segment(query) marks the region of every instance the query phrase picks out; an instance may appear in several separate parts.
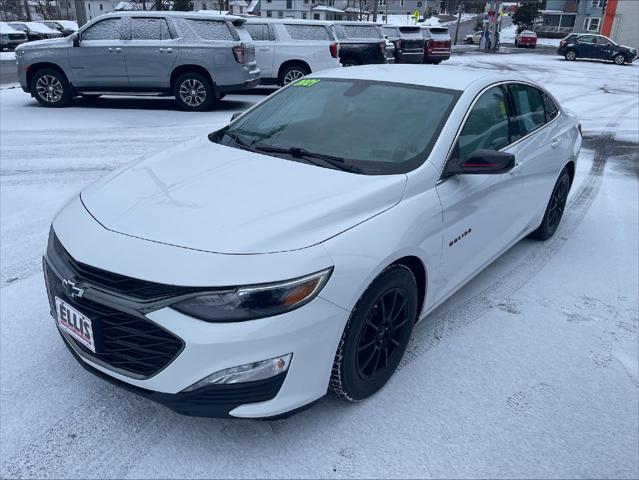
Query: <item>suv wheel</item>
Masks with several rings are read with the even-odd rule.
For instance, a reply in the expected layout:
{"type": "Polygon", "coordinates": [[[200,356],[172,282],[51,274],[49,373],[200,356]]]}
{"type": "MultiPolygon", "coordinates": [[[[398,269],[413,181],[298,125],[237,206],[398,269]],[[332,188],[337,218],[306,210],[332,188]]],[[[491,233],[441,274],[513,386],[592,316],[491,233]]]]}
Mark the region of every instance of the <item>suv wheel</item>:
{"type": "Polygon", "coordinates": [[[614,63],[618,65],[623,65],[626,61],[626,59],[624,55],[620,53],[616,55],[613,58],[614,63]]]}
{"type": "Polygon", "coordinates": [[[278,82],[280,86],[284,86],[294,82],[300,79],[305,76],[309,73],[304,67],[294,65],[284,68],[280,74],[280,77],[278,82]]]}
{"type": "Polygon", "coordinates": [[[376,392],[385,385],[393,374],[403,356],[409,341],[416,318],[418,298],[416,280],[411,271],[403,265],[393,265],[380,274],[363,294],[352,313],[343,333],[335,357],[329,387],[336,395],[349,401],[362,400],[376,392]]]}
{"type": "Polygon", "coordinates": [[[191,73],[184,73],[177,78],[174,85],[174,95],[179,107],[184,110],[191,111],[204,111],[208,110],[215,99],[215,94],[211,81],[203,75],[193,72],[191,73]]]}
{"type": "Polygon", "coordinates": [[[569,61],[573,61],[575,60],[577,56],[575,51],[574,50],[570,50],[565,53],[565,59],[569,61]]]}
{"type": "Polygon", "coordinates": [[[51,69],[41,69],[35,73],[31,80],[30,89],[32,94],[41,105],[49,107],[63,107],[67,106],[71,103],[73,96],[70,86],[64,74],[57,70],[51,69]]]}

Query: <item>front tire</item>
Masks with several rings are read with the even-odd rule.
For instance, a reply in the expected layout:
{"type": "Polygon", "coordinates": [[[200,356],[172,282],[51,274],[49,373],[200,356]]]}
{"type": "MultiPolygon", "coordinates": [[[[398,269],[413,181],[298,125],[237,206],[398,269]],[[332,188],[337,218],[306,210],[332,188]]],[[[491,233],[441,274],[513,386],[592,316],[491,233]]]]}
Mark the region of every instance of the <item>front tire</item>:
{"type": "Polygon", "coordinates": [[[560,174],[558,179],[554,187],[543,218],[540,226],[530,235],[534,238],[544,241],[552,237],[556,231],[561,221],[566,204],[571,185],[570,175],[565,167],[560,174]]]}
{"type": "Polygon", "coordinates": [[[212,83],[208,78],[201,74],[194,72],[188,72],[179,76],[175,81],[173,90],[176,101],[180,109],[187,111],[204,111],[208,110],[216,99],[212,83]]]}
{"type": "Polygon", "coordinates": [[[73,96],[72,89],[63,73],[54,69],[41,69],[36,72],[31,79],[30,88],[32,94],[37,101],[42,105],[48,107],[57,108],[66,107],[72,102],[73,96]]]}
{"type": "Polygon", "coordinates": [[[626,57],[622,54],[621,53],[616,55],[613,58],[613,62],[617,65],[624,65],[626,62],[626,57]]]}
{"type": "Polygon", "coordinates": [[[336,395],[351,402],[363,400],[376,392],[384,386],[393,374],[404,354],[410,338],[417,314],[418,297],[416,280],[410,269],[402,265],[393,265],[380,274],[367,289],[358,302],[344,330],[334,361],[329,387],[336,395]]]}
{"type": "Polygon", "coordinates": [[[358,66],[361,64],[358,60],[354,59],[346,59],[342,61],[343,68],[344,67],[358,66]]]}

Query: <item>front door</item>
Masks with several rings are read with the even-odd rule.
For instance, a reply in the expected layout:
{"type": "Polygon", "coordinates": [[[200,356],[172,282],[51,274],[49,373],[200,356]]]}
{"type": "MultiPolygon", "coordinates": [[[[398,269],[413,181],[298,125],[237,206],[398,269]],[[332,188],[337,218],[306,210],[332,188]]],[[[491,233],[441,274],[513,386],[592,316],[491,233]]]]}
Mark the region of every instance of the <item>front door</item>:
{"type": "MultiPolygon", "coordinates": [[[[437,190],[443,210],[444,237],[440,272],[441,276],[441,296],[446,295],[482,268],[522,233],[526,226],[524,218],[525,204],[517,201],[525,186],[520,175],[521,170],[516,167],[511,172],[500,174],[476,174],[456,175],[448,178],[444,176],[437,186],[437,190]]],[[[506,87],[495,86],[482,93],[471,109],[448,161],[468,158],[472,152],[480,149],[499,150],[506,148],[511,141],[511,128],[506,87]]]]}
{"type": "Polygon", "coordinates": [[[586,35],[578,38],[577,44],[578,56],[584,58],[597,58],[597,47],[595,43],[596,37],[592,35],[586,35]]]}
{"type": "Polygon", "coordinates": [[[102,20],[79,32],[79,45],[69,50],[69,61],[72,69],[73,83],[75,87],[98,89],[121,88],[129,86],[123,49],[122,32],[122,19],[116,17],[102,20]]]}
{"type": "Polygon", "coordinates": [[[142,89],[168,89],[170,85],[170,76],[178,54],[177,40],[173,39],[166,19],[162,17],[130,17],[130,40],[123,41],[123,48],[127,71],[131,87],[142,89]]]}
{"type": "Polygon", "coordinates": [[[252,38],[255,45],[256,57],[256,61],[259,68],[261,77],[266,78],[275,78],[275,75],[273,71],[274,55],[274,35],[272,31],[272,27],[267,24],[245,24],[252,38]]]}

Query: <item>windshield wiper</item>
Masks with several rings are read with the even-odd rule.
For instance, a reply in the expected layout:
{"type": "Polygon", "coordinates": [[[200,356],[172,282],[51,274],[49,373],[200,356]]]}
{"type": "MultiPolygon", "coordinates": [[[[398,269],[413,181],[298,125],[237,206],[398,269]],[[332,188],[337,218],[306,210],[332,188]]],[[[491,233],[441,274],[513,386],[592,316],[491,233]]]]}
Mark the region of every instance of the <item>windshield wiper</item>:
{"type": "Polygon", "coordinates": [[[302,147],[291,147],[287,148],[277,147],[259,144],[256,144],[251,147],[259,151],[274,153],[281,153],[290,155],[296,158],[302,158],[316,165],[321,166],[318,162],[313,161],[312,159],[316,159],[321,160],[336,169],[353,173],[362,173],[362,170],[354,165],[346,164],[344,159],[341,157],[325,154],[310,152],[302,147]]]}
{"type": "Polygon", "coordinates": [[[241,147],[246,150],[252,151],[256,151],[251,147],[251,145],[242,139],[240,137],[240,133],[238,132],[233,132],[231,133],[227,131],[224,134],[228,136],[230,138],[237,144],[241,147]]]}

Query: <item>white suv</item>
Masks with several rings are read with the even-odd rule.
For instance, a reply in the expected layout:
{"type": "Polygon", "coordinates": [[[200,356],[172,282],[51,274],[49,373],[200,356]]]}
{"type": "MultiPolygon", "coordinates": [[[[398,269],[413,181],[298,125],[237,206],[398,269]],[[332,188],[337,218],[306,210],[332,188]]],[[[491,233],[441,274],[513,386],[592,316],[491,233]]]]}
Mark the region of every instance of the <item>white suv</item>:
{"type": "Polygon", "coordinates": [[[252,18],[247,20],[246,26],[252,38],[256,48],[256,59],[261,72],[261,83],[266,84],[276,84],[282,86],[292,82],[310,73],[340,66],[339,55],[339,46],[330,27],[328,22],[281,19],[252,18]]]}

